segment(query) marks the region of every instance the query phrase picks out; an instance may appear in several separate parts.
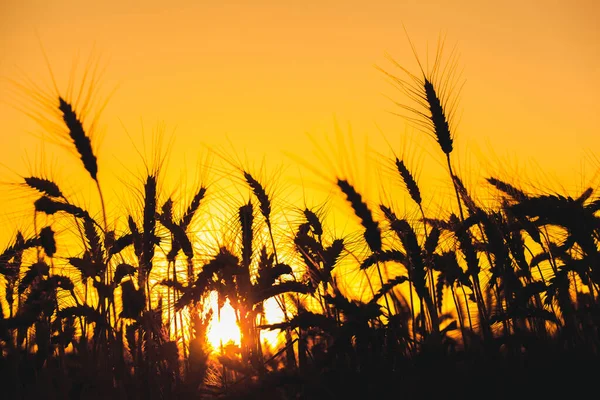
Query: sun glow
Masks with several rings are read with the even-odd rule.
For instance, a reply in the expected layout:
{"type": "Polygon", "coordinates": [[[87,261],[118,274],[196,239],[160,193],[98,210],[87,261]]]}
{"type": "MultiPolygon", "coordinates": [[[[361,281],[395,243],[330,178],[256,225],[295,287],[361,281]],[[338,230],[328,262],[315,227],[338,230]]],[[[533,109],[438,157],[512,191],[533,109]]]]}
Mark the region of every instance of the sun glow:
{"type": "MultiPolygon", "coordinates": [[[[266,300],[263,304],[264,312],[265,319],[267,324],[270,324],[282,322],[284,320],[284,316],[283,312],[279,306],[274,298],[271,298],[266,300]]],[[[262,343],[268,345],[273,349],[277,347],[281,341],[280,336],[280,330],[261,330],[261,339],[262,343]]]]}
{"type": "Polygon", "coordinates": [[[210,294],[210,308],[213,312],[213,316],[209,324],[207,331],[207,337],[208,341],[215,350],[220,349],[222,345],[232,343],[239,346],[241,342],[241,333],[238,325],[235,311],[228,299],[220,310],[218,310],[216,291],[210,294]]]}
{"type": "MultiPolygon", "coordinates": [[[[207,333],[207,340],[215,351],[220,351],[221,347],[231,343],[241,346],[241,334],[239,326],[237,322],[236,313],[228,298],[218,313],[218,303],[217,292],[213,292],[209,295],[207,312],[211,309],[213,314],[208,326],[207,333]]],[[[268,324],[278,323],[284,320],[283,312],[281,310],[275,299],[268,299],[263,303],[264,311],[264,318],[263,323],[268,324]]],[[[276,349],[280,341],[280,332],[277,330],[263,330],[260,332],[262,345],[266,345],[272,349],[276,349]]]]}

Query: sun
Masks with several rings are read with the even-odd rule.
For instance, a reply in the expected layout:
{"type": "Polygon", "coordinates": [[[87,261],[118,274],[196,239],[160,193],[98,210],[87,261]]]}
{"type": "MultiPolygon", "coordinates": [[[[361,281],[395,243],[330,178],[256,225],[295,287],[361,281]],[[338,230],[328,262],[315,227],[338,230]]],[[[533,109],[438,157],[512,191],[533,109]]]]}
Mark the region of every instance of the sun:
{"type": "Polygon", "coordinates": [[[211,292],[209,299],[209,308],[213,313],[207,329],[207,339],[210,344],[215,350],[219,350],[223,346],[227,344],[232,343],[239,346],[241,342],[241,334],[239,326],[237,322],[236,314],[234,309],[231,305],[229,299],[226,300],[223,306],[219,311],[218,308],[218,297],[216,292],[211,292]]]}
{"type": "MultiPolygon", "coordinates": [[[[216,291],[212,291],[208,297],[207,307],[206,311],[212,310],[212,317],[208,325],[207,332],[207,341],[215,351],[219,352],[223,346],[228,344],[241,345],[241,332],[238,324],[235,310],[228,298],[218,313],[218,296],[216,291]]],[[[284,320],[283,314],[277,303],[274,299],[269,299],[263,303],[265,318],[265,322],[272,323],[277,323],[284,320]]],[[[261,330],[261,343],[275,349],[280,342],[279,332],[272,330],[261,330]]]]}

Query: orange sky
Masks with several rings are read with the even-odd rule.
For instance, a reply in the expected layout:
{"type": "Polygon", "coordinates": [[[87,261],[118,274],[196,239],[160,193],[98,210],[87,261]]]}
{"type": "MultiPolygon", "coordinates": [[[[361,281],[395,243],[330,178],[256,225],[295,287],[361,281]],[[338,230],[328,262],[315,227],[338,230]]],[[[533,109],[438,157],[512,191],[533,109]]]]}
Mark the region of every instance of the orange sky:
{"type": "MultiPolygon", "coordinates": [[[[582,176],[591,178],[599,163],[590,160],[599,148],[600,37],[598,23],[600,4],[595,0],[563,1],[359,1],[355,0],[289,1],[143,1],[107,0],[100,2],[65,1],[2,0],[0,4],[0,115],[1,127],[0,168],[0,222],[4,228],[0,242],[5,245],[16,228],[31,220],[15,187],[5,183],[18,181],[18,174],[29,175],[28,162],[40,166],[40,152],[47,154],[43,170],[53,176],[84,203],[96,200],[94,189],[74,182],[81,169],[77,156],[27,133],[42,131],[14,107],[13,80],[22,81],[24,75],[45,87],[51,83],[36,34],[40,37],[60,87],[66,87],[74,56],[80,51],[83,63],[94,45],[106,70],[102,81],[105,93],[118,86],[102,116],[103,135],[99,148],[99,175],[113,207],[129,184],[134,184],[142,163],[127,135],[139,143],[145,133],[147,140],[160,122],[174,139],[170,154],[168,178],[174,182],[186,167],[189,185],[193,189],[198,154],[208,145],[225,146],[227,154],[247,155],[250,166],[257,169],[264,156],[268,176],[283,163],[282,179],[294,174],[284,186],[298,189],[298,164],[283,153],[292,153],[334,176],[335,171],[313,155],[315,147],[307,137],[307,133],[319,138],[335,136],[334,118],[346,133],[350,124],[360,162],[367,159],[370,174],[377,170],[375,150],[390,156],[379,127],[399,154],[404,144],[409,165],[420,174],[426,202],[446,191],[439,147],[423,134],[411,132],[403,120],[387,112],[395,109],[385,95],[402,97],[373,65],[397,72],[385,58],[385,52],[416,73],[417,67],[402,27],[403,22],[422,57],[436,44],[439,32],[446,32],[448,46],[456,44],[466,84],[461,94],[461,120],[456,132],[456,163],[471,185],[478,185],[487,174],[515,173],[532,178],[538,186],[564,185],[571,191],[582,187],[582,176]],[[364,155],[365,139],[373,150],[364,155]],[[489,162],[493,165],[488,169],[477,166],[489,162]]],[[[307,192],[318,191],[324,182],[315,179],[305,184],[307,192]]],[[[367,177],[356,176],[357,185],[366,191],[367,177]]],[[[376,194],[377,185],[371,184],[371,194],[376,194]]]]}

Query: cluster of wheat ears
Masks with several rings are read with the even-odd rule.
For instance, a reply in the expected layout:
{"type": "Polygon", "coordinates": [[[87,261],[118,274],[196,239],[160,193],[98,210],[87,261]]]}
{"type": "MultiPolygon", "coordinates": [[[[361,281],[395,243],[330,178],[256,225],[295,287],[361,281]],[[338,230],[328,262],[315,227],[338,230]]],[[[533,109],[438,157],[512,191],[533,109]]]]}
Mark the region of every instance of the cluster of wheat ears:
{"type": "MultiPolygon", "coordinates": [[[[576,198],[554,194],[529,194],[497,178],[486,179],[501,194],[495,207],[482,207],[452,169],[453,138],[447,81],[452,71],[414,75],[403,69],[406,79],[388,74],[417,104],[406,107],[420,124],[433,135],[446,159],[458,213],[432,217],[425,214],[420,188],[403,159],[391,160],[421,216],[415,224],[403,219],[387,204],[379,204],[377,214],[347,178],[331,177],[360,223],[366,256],[356,259],[355,269],[370,272],[371,300],[353,300],[339,288],[344,276],[336,275],[336,266],[351,253],[344,238],[327,237],[318,209],[303,209],[303,219],[285,235],[273,235],[272,199],[264,185],[245,169],[239,173],[253,195],[230,212],[237,222],[232,240],[207,259],[199,259],[190,227],[211,187],[199,187],[182,215],[176,215],[171,197],[159,205],[158,174],[150,171],[143,182],[141,220],[129,214],[121,231],[110,230],[103,199],[101,220],[70,200],[54,181],[40,176],[26,176],[22,183],[39,194],[34,211],[68,222],[79,234],[70,257],[58,257],[53,226],[38,227],[30,238],[18,233],[13,243],[0,254],[0,358],[2,389],[20,399],[43,395],[47,398],[190,398],[251,395],[258,392],[274,398],[351,398],[398,384],[407,397],[422,390],[430,370],[441,363],[452,377],[452,368],[480,376],[476,370],[496,364],[518,366],[563,355],[597,356],[600,343],[599,268],[600,201],[590,188],[576,198]],[[208,295],[216,292],[219,307],[230,302],[242,337],[239,343],[213,350],[207,339],[207,326],[213,316],[205,308],[208,295]],[[264,320],[264,302],[274,299],[283,316],[279,322],[264,320]],[[276,348],[266,347],[260,335],[268,330],[282,332],[276,348]],[[54,272],[60,262],[78,272],[68,275],[54,272]],[[154,254],[159,245],[165,257],[154,254]],[[465,359],[478,365],[470,370],[465,359]],[[281,249],[288,254],[282,262],[281,249]]],[[[102,197],[97,160],[82,117],[71,102],[59,95],[51,99],[71,142],[102,197]]]]}

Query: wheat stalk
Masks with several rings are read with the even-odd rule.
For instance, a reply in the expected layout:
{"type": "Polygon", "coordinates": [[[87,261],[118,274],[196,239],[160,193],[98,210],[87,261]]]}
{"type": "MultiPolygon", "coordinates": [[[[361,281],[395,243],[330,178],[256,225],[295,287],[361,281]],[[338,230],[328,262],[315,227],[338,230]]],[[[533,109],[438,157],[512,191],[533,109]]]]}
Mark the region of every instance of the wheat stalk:
{"type": "Polygon", "coordinates": [[[179,224],[184,231],[188,228],[195,214],[199,207],[202,200],[205,196],[207,190],[205,187],[201,187],[196,193],[181,220],[179,224]]]}
{"type": "Polygon", "coordinates": [[[24,180],[26,185],[35,190],[50,197],[59,198],[64,198],[63,194],[56,183],[48,179],[32,176],[30,177],[25,177],[24,180]]]}
{"type": "Polygon", "coordinates": [[[271,202],[263,186],[249,173],[244,171],[244,177],[259,202],[259,208],[261,213],[265,219],[268,226],[270,226],[271,202]]]}
{"type": "Polygon", "coordinates": [[[251,261],[252,255],[253,229],[253,207],[250,201],[248,203],[240,207],[238,214],[241,227],[242,237],[242,261],[244,268],[249,269],[251,261]]]}
{"type": "Polygon", "coordinates": [[[514,199],[518,201],[522,201],[528,199],[528,195],[524,192],[509,183],[505,182],[493,177],[491,177],[486,179],[490,184],[500,191],[508,195],[514,199]]]}
{"type": "Polygon", "coordinates": [[[422,200],[420,191],[415,179],[411,173],[405,165],[403,160],[395,159],[395,164],[400,175],[412,200],[418,205],[421,206],[422,200]]]}
{"type": "Polygon", "coordinates": [[[85,168],[89,173],[93,180],[97,180],[98,167],[97,164],[97,159],[93,152],[90,139],[86,134],[82,123],[70,103],[59,96],[59,110],[61,111],[63,120],[67,126],[69,135],[79,154],[85,168]]]}
{"type": "Polygon", "coordinates": [[[100,199],[102,208],[104,225],[104,231],[108,232],[108,224],[106,214],[106,209],[103,194],[97,177],[98,171],[97,159],[92,149],[90,137],[86,134],[80,119],[70,103],[66,101],[63,97],[59,96],[59,110],[61,111],[63,120],[68,129],[68,133],[79,154],[84,166],[96,184],[100,199]]]}
{"type": "Polygon", "coordinates": [[[143,217],[142,228],[143,226],[142,239],[142,257],[140,261],[139,276],[139,287],[141,289],[147,286],[148,300],[148,307],[151,308],[150,295],[149,297],[150,290],[148,278],[152,268],[152,261],[154,254],[156,222],[157,186],[156,175],[149,174],[144,185],[144,196],[143,217]]]}
{"type": "Polygon", "coordinates": [[[323,234],[323,229],[322,224],[317,214],[311,210],[307,208],[305,208],[303,212],[304,215],[311,229],[313,234],[319,237],[323,234]]]}
{"type": "Polygon", "coordinates": [[[373,218],[372,213],[366,204],[362,199],[362,197],[347,180],[339,179],[337,181],[337,185],[346,196],[348,201],[353,209],[356,216],[360,218],[361,224],[365,230],[364,232],[364,236],[368,246],[373,253],[377,253],[381,251],[382,246],[381,231],[377,222],[373,218]]]}
{"type": "Polygon", "coordinates": [[[278,257],[274,240],[271,223],[270,217],[271,213],[271,201],[264,188],[250,173],[244,171],[243,173],[246,181],[250,187],[259,202],[259,209],[265,220],[269,233],[272,244],[276,263],[278,263],[278,257]]]}

